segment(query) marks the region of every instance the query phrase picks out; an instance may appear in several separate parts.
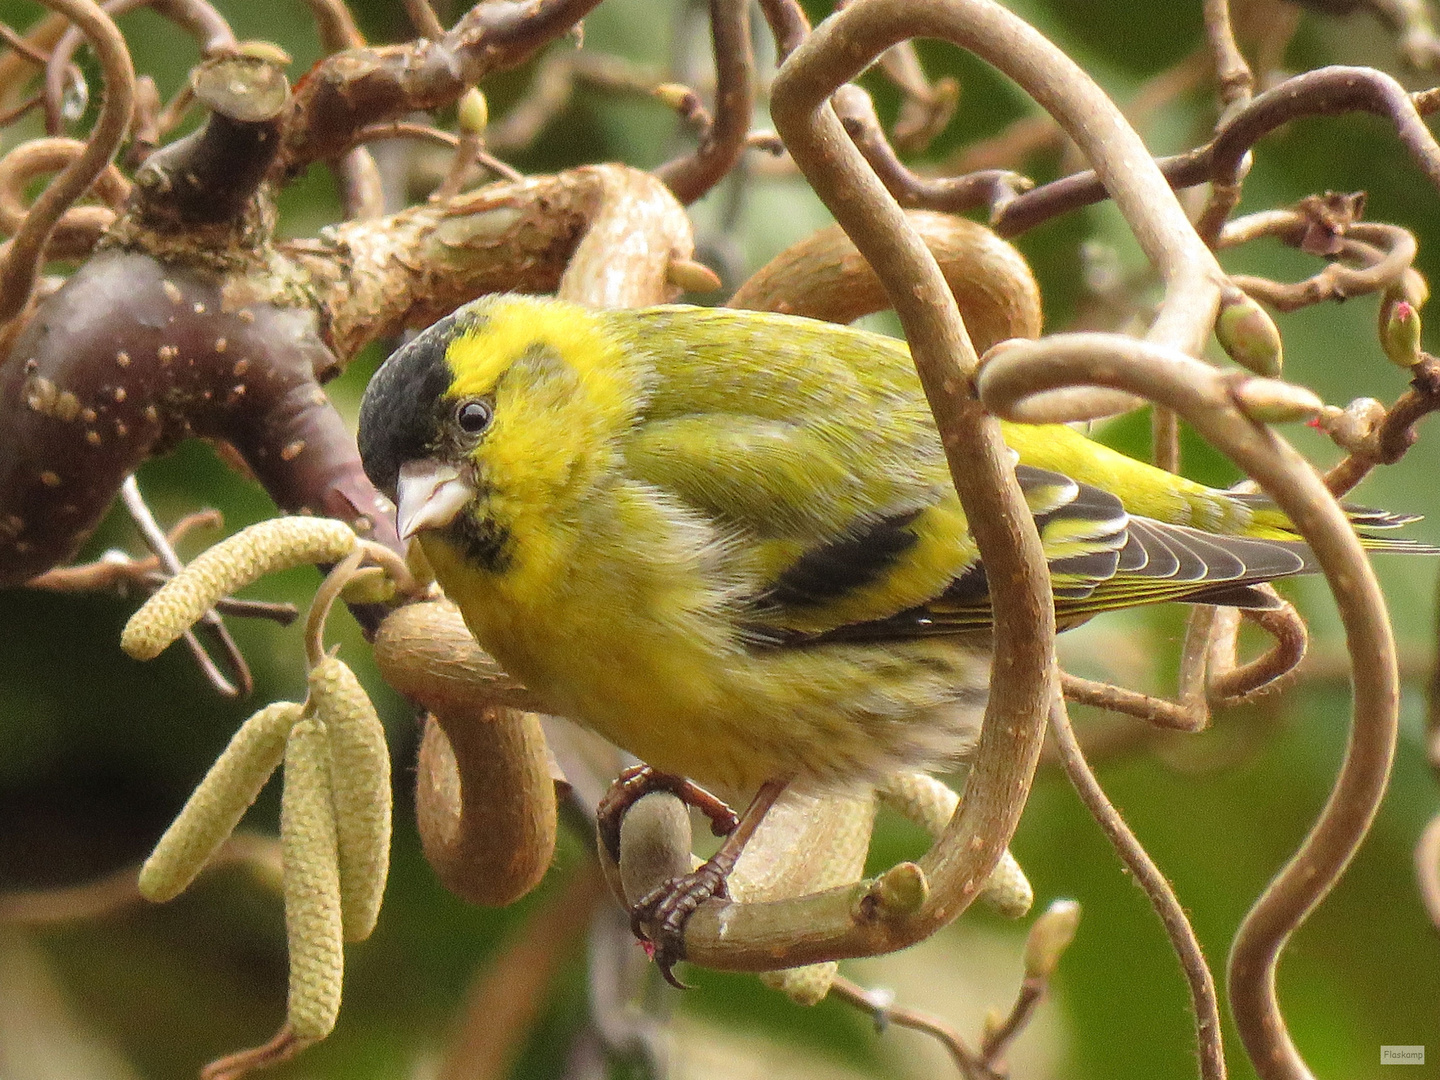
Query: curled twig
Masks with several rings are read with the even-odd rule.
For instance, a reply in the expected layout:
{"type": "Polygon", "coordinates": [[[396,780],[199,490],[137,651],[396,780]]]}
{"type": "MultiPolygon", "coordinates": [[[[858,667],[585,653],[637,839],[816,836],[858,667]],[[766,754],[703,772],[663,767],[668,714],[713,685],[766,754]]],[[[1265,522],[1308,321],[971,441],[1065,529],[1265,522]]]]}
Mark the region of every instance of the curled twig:
{"type": "MultiPolygon", "coordinates": [[[[25,201],[28,185],[38,177],[61,170],[84,152],[84,144],[70,139],[37,139],[21,144],[0,159],[0,232],[12,234],[21,228],[30,209],[25,201]]],[[[112,164],[100,172],[92,191],[105,205],[72,207],[62,215],[48,244],[46,257],[54,259],[78,259],[88,256],[103,232],[115,219],[115,210],[129,194],[131,184],[112,164]]]]}
{"type": "MultiPolygon", "coordinates": [[[[967,219],[926,211],[909,211],[905,218],[934,256],[964,318],[967,330],[979,350],[1013,337],[1037,338],[1042,324],[1041,298],[1033,274],[1021,255],[991,231],[967,219]]],[[[890,305],[881,281],[839,226],[830,226],[815,233],[781,253],[752,275],[728,301],[730,307],[778,311],[845,324],[890,305]]]]}
{"type": "MultiPolygon", "coordinates": [[[[1169,288],[1152,336],[1196,349],[1210,330],[1224,277],[1181,213],[1157,171],[1134,165],[1150,159],[1108,99],[1069,61],[1025,24],[994,4],[955,0],[918,9],[881,0],[862,0],[830,19],[798,46],[777,77],[772,112],[793,156],[887,284],[903,321],[947,449],[962,463],[954,477],[987,565],[1011,595],[996,602],[998,648],[1009,661],[996,667],[988,716],[1005,716],[1003,736],[992,721],[985,724],[967,798],[943,839],[917,869],[931,878],[930,900],[902,919],[857,924],[834,891],[801,900],[764,905],[703,905],[687,926],[686,954],[699,963],[727,967],[771,966],[895,947],[961,911],[997,858],[1023,798],[1051,691],[1048,586],[1030,570],[1039,555],[1029,523],[990,432],[969,427],[974,414],[951,358],[966,356],[968,340],[953,320],[940,333],[931,321],[953,303],[941,276],[914,240],[896,250],[895,241],[908,235],[902,214],[844,140],[838,120],[824,108],[825,97],[880,51],[909,34],[956,39],[998,63],[1060,116],[1105,169],[1147,252],[1159,263],[1169,288]],[[783,957],[773,947],[752,955],[741,942],[776,941],[781,924],[790,931],[783,957]],[[1012,502],[995,497],[1008,489],[1012,502]]],[[[799,20],[785,18],[785,6],[771,3],[763,9],[787,47],[799,20]]]]}
{"type": "MultiPolygon", "coordinates": [[[[206,0],[110,0],[102,6],[106,15],[113,20],[139,7],[148,7],[176,23],[196,38],[203,56],[211,56],[234,51],[237,43],[234,33],[222,15],[206,0]]],[[[83,38],[80,30],[72,25],[58,40],[45,65],[43,94],[47,133],[54,137],[65,130],[62,104],[66,83],[73,66],[71,61],[83,38]]]]}
{"type": "Polygon", "coordinates": [[[535,887],[550,864],[556,838],[556,801],[551,767],[538,716],[523,710],[531,704],[527,691],[505,675],[477,645],[454,606],[429,601],[400,608],[382,623],[374,641],[374,659],[387,682],[427,711],[417,770],[416,815],[426,859],[449,890],[475,903],[496,906],[511,903],[535,887]]]}
{"type": "Polygon", "coordinates": [[[1115,335],[1068,334],[1052,337],[1042,345],[1017,342],[993,351],[977,380],[982,399],[1001,415],[1015,419],[1066,416],[1071,387],[1105,386],[1142,394],[1176,410],[1258,482],[1288,516],[1312,549],[1337,601],[1354,662],[1354,716],[1347,755],[1327,804],[1296,854],[1260,898],[1243,923],[1232,950],[1229,979],[1233,1014],[1250,1057],[1267,1080],[1293,1080],[1310,1075],[1289,1037],[1275,995],[1275,966],[1289,936],[1335,882],[1364,838],[1385,789],[1396,741],[1398,686],[1394,645],[1383,597],[1353,528],[1313,470],[1287,443],[1240,412],[1228,379],[1188,356],[1115,335]]]}
{"type": "Polygon", "coordinates": [[[46,5],[64,14],[82,30],[99,57],[105,76],[105,94],[99,117],[82,154],[65,166],[32,206],[0,266],[0,324],[9,323],[26,308],[50,238],[61,217],[110,165],[128,128],[133,106],[135,75],[123,37],[113,23],[93,0],[45,0],[46,5]]]}
{"type": "Polygon", "coordinates": [[[1160,728],[1192,733],[1208,728],[1212,708],[1226,708],[1244,704],[1281,687],[1283,679],[1296,673],[1305,657],[1308,635],[1306,626],[1292,605],[1286,603],[1273,610],[1250,610],[1199,608],[1190,623],[1182,656],[1179,700],[1172,701],[1106,683],[1093,681],[1062,672],[1060,685],[1067,700],[1135,717],[1160,728]],[[1242,666],[1236,664],[1237,631],[1242,615],[1270,634],[1274,643],[1264,654],[1242,666]]]}
{"type": "Polygon", "coordinates": [[[682,203],[690,204],[711,189],[735,164],[745,149],[754,101],[754,62],[750,44],[749,0],[710,0],[711,28],[717,78],[714,124],[702,137],[700,145],[694,153],[667,163],[655,172],[682,203]]]}
{"type": "Polygon", "coordinates": [[[1323,216],[1324,200],[1307,200],[1293,211],[1267,210],[1226,224],[1218,237],[1218,247],[1229,248],[1265,235],[1275,237],[1288,245],[1334,258],[1325,269],[1305,281],[1287,285],[1245,275],[1233,275],[1231,280],[1248,294],[1285,312],[1333,299],[1343,300],[1355,296],[1384,290],[1399,283],[1412,269],[1418,246],[1413,234],[1399,226],[1347,220],[1332,223],[1323,216]]]}
{"type": "Polygon", "coordinates": [[[958,213],[982,206],[988,208],[993,216],[1020,193],[1031,189],[1035,185],[1027,177],[1004,169],[985,169],[960,176],[931,179],[918,176],[903,164],[886,138],[868,94],[856,84],[845,84],[836,93],[832,103],[847,132],[876,173],[901,206],[958,213]]]}
{"type": "Polygon", "coordinates": [[[1413,374],[1411,386],[1388,411],[1376,404],[1375,410],[1365,409],[1366,416],[1359,417],[1350,409],[1323,414],[1317,421],[1317,426],[1331,434],[1349,453],[1325,475],[1325,483],[1337,497],[1349,492],[1378,464],[1394,464],[1404,455],[1417,439],[1415,425],[1426,416],[1440,409],[1440,359],[1424,354],[1411,370],[1413,374]],[[1359,429],[1351,420],[1361,419],[1359,429]]]}
{"type": "Polygon", "coordinates": [[[1249,702],[1262,694],[1273,692],[1279,688],[1281,680],[1297,671],[1304,659],[1308,643],[1308,633],[1305,623],[1292,604],[1286,602],[1272,610],[1246,610],[1241,614],[1270,635],[1275,642],[1265,654],[1242,666],[1234,666],[1235,643],[1233,630],[1212,644],[1208,691],[1212,703],[1228,707],[1249,702]]]}
{"type": "Polygon", "coordinates": [[[312,670],[325,659],[324,635],[325,627],[331,607],[359,568],[365,557],[365,551],[357,546],[332,568],[314,594],[306,622],[304,635],[307,664],[312,670]]]}

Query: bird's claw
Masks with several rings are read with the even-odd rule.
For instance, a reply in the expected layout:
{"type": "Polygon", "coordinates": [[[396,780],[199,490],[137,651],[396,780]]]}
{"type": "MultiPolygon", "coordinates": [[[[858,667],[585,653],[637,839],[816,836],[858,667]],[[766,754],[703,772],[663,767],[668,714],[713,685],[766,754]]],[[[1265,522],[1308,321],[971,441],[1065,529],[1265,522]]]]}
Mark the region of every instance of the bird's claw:
{"type": "Polygon", "coordinates": [[[601,841],[612,858],[618,861],[620,824],[627,811],[644,796],[656,791],[668,791],[684,803],[701,811],[710,821],[714,836],[726,836],[737,826],[738,818],[732,809],[720,799],[689,780],[656,770],[646,765],[634,765],[623,770],[607,791],[597,809],[597,827],[601,841]]]}
{"type": "Polygon", "coordinates": [[[726,882],[727,870],[708,861],[692,872],[669,880],[654,888],[631,908],[631,929],[636,937],[650,944],[653,958],[667,982],[679,989],[690,989],[673,974],[673,966],[684,958],[684,931],[689,918],[708,899],[727,896],[726,882]]]}

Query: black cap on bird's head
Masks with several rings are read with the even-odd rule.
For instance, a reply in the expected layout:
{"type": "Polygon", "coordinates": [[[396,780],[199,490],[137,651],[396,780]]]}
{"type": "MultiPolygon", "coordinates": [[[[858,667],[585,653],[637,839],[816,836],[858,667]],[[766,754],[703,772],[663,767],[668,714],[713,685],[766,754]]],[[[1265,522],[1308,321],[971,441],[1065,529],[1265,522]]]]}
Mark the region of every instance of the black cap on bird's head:
{"type": "Polygon", "coordinates": [[[447,407],[443,400],[454,376],[446,358],[447,349],[465,320],[463,311],[442,318],[391,354],[372,377],[363,396],[359,414],[358,445],[364,471],[374,485],[393,500],[396,496],[400,468],[404,463],[429,456],[437,447],[442,416],[447,407]]]}
{"type": "Polygon", "coordinates": [[[462,403],[457,417],[457,402],[449,395],[455,376],[446,354],[456,338],[483,322],[482,300],[437,321],[391,355],[370,380],[360,408],[358,443],[363,469],[374,485],[396,503],[397,528],[402,541],[424,529],[448,526],[476,495],[472,471],[459,452],[461,443],[476,430],[471,413],[479,406],[488,425],[489,406],[474,402],[462,403]]]}
{"type": "Polygon", "coordinates": [[[394,500],[401,539],[426,531],[446,530],[451,539],[472,525],[489,535],[512,530],[518,517],[539,520],[552,512],[555,498],[578,500],[605,471],[615,452],[611,443],[633,423],[646,395],[645,362],[634,361],[604,315],[554,298],[502,294],[481,298],[431,326],[393,354],[372,378],[360,408],[359,445],[363,468],[374,484],[394,500]]]}

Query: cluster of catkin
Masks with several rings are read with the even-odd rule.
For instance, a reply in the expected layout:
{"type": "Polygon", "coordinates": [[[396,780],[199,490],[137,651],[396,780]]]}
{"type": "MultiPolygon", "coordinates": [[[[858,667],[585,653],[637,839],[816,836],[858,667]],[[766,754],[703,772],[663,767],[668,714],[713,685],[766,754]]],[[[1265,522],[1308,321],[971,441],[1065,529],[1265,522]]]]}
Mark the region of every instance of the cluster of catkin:
{"type": "MultiPolygon", "coordinates": [[[[248,719],[215,763],[141,869],[140,890],[152,901],[168,901],[186,888],[226,840],[276,768],[284,764],[281,824],[285,908],[290,967],[287,1018],[281,1034],[292,1044],[306,1045],[330,1034],[339,1010],[343,970],[343,942],[364,940],[376,924],[387,876],[392,812],[390,764],[383,726],[364,688],[347,665],[333,654],[320,656],[310,667],[306,701],[270,703],[248,719]]],[[[347,525],[327,519],[296,517],[259,523],[210,548],[164,586],[130,619],[121,645],[138,660],[155,657],[221,597],[273,571],[308,563],[346,560],[361,543],[347,525]]]]}

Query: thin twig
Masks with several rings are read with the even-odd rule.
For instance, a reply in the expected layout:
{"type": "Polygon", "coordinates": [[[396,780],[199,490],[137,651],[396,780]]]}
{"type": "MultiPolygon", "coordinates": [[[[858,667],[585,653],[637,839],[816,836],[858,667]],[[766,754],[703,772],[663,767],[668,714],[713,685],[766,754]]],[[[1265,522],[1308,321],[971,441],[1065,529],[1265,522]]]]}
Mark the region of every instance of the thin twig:
{"type": "Polygon", "coordinates": [[[1236,43],[1230,15],[1229,0],[1204,0],[1203,9],[1207,39],[1213,58],[1216,79],[1219,84],[1222,109],[1220,125],[1224,124],[1231,113],[1248,104],[1253,86],[1253,77],[1249,67],[1236,43]]]}
{"type": "MultiPolygon", "coordinates": [[[[183,636],[187,646],[209,680],[221,694],[228,697],[246,696],[253,690],[253,680],[246,661],[217,611],[210,609],[201,618],[201,623],[215,638],[223,650],[227,663],[239,681],[239,687],[233,686],[220,671],[193,631],[187,630],[183,636]]],[[[123,503],[146,544],[159,561],[162,568],[172,575],[179,573],[184,565],[147,505],[132,473],[122,484],[120,492],[123,503]]]]}
{"type": "MultiPolygon", "coordinates": [[[[1217,133],[1250,103],[1254,83],[1252,73],[1236,43],[1231,22],[1229,0],[1203,0],[1204,18],[1209,48],[1213,55],[1216,78],[1219,84],[1221,110],[1216,126],[1217,133]]],[[[1242,185],[1250,159],[1242,156],[1226,173],[1212,176],[1209,197],[1197,220],[1197,232],[1210,244],[1230,214],[1240,202],[1242,185]]]]}
{"type": "Polygon", "coordinates": [[[1001,1058],[1010,1045],[1032,1019],[1048,988],[1048,979],[1027,975],[1023,980],[1010,1010],[998,1026],[986,1030],[981,1044],[981,1062],[984,1067],[1001,1075],[998,1066],[1001,1058]]]}
{"type": "Polygon", "coordinates": [[[950,1055],[965,1080],[990,1080],[996,1075],[988,1069],[955,1029],[939,1018],[920,1011],[895,1005],[890,994],[884,991],[868,990],[844,976],[836,976],[831,984],[830,995],[869,1014],[879,1030],[891,1023],[917,1031],[935,1038],[950,1055]]]}
{"type": "Polygon", "coordinates": [[[880,59],[880,68],[905,94],[893,128],[893,138],[897,147],[910,153],[923,153],[950,122],[959,101],[960,89],[958,81],[953,76],[944,76],[932,83],[928,78],[913,42],[908,41],[892,46],[880,59]]]}
{"type": "MultiPolygon", "coordinates": [[[[76,886],[0,893],[0,927],[40,928],[109,917],[141,903],[144,899],[138,887],[138,867],[131,866],[76,886]]],[[[206,864],[206,873],[236,864],[252,869],[260,879],[278,884],[281,872],[279,844],[277,838],[240,831],[230,836],[206,864]]]]}
{"type": "Polygon", "coordinates": [[[366,551],[358,546],[330,571],[315,592],[307,617],[304,634],[305,645],[308,667],[313,668],[325,658],[324,635],[326,621],[332,606],[366,557],[366,551]]]}
{"type": "Polygon", "coordinates": [[[449,105],[492,71],[518,66],[582,19],[600,0],[534,0],[528,3],[475,4],[440,40],[354,50],[321,60],[296,87],[289,106],[281,151],[273,167],[278,175],[292,175],[314,160],[328,160],[353,143],[354,132],[370,124],[449,105]]]}
{"type": "Polygon", "coordinates": [[[1110,684],[1082,678],[1062,671],[1061,686],[1066,700],[1135,717],[1160,728],[1193,733],[1205,729],[1209,720],[1208,710],[1184,705],[1110,684]]]}
{"type": "MultiPolygon", "coordinates": [[[[356,144],[395,138],[414,138],[432,142],[456,151],[460,148],[461,136],[420,123],[408,121],[389,121],[384,123],[369,125],[355,133],[356,144]]],[[[472,160],[506,181],[516,182],[525,180],[523,174],[508,164],[495,157],[481,146],[475,146],[471,152],[472,160]]]]}
{"type": "Polygon", "coordinates": [[[754,59],[751,46],[748,0],[710,0],[710,21],[716,73],[716,93],[713,125],[704,134],[697,149],[660,167],[655,173],[685,205],[694,202],[708,191],[733,168],[745,150],[754,104],[754,59]]]}
{"type": "Polygon", "coordinates": [[[960,176],[929,179],[919,176],[904,165],[886,138],[868,93],[856,84],[850,83],[841,87],[834,96],[833,105],[847,132],[886,187],[902,207],[958,213],[984,206],[994,214],[1018,194],[1033,188],[1033,182],[1020,174],[1001,169],[983,170],[960,176]]]}
{"type": "Polygon", "coordinates": [[[20,55],[28,59],[38,66],[43,67],[48,61],[49,53],[34,46],[8,24],[0,21],[0,38],[20,55]]]}
{"type": "MultiPolygon", "coordinates": [[[[1358,111],[1369,112],[1390,120],[1409,155],[1434,186],[1440,189],[1440,150],[1421,118],[1420,107],[1430,111],[1440,108],[1440,97],[1408,94],[1392,77],[1370,68],[1331,66],[1300,74],[1254,98],[1209,144],[1180,155],[1159,159],[1156,163],[1172,188],[1187,187],[1231,174],[1244,156],[1263,137],[1292,120],[1311,115],[1336,115],[1358,111]]],[[[995,228],[1004,236],[1014,236],[1054,217],[1102,200],[1108,196],[1094,171],[1070,175],[1015,198],[994,221],[995,228]]]]}
{"type": "Polygon", "coordinates": [[[1226,1075],[1218,1001],[1214,980],[1198,941],[1173,888],[1111,804],[1083,756],[1063,703],[1057,701],[1050,710],[1050,729],[1056,741],[1065,770],[1078,795],[1112,843],[1119,857],[1145,892],[1160,918],[1186,976],[1196,1017],[1196,1030],[1201,1076],[1207,1080],[1222,1080],[1226,1075]]]}
{"type": "Polygon", "coordinates": [[[428,0],[404,0],[404,7],[412,25],[420,37],[435,41],[441,40],[445,34],[445,28],[428,0]]]}

